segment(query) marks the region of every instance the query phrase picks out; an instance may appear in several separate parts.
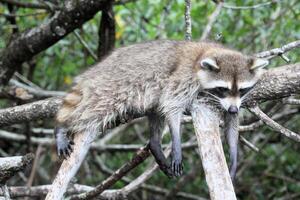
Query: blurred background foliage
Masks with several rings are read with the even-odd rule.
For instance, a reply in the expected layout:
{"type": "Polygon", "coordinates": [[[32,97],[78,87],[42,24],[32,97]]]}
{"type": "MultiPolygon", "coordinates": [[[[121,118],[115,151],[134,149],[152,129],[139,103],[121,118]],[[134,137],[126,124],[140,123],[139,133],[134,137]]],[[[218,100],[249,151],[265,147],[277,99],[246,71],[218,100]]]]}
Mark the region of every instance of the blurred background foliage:
{"type": "MultiPolygon", "coordinates": [[[[299,144],[282,137],[268,128],[262,127],[253,132],[247,132],[242,135],[253,143],[261,150],[258,154],[241,144],[240,160],[236,190],[239,199],[300,199],[300,173],[299,144]]],[[[281,46],[290,42],[300,39],[300,0],[283,0],[272,4],[254,9],[247,9],[243,10],[223,8],[215,23],[210,36],[210,40],[215,40],[216,36],[221,33],[221,42],[225,45],[242,51],[251,54],[281,46]]],[[[122,5],[114,6],[116,25],[116,47],[156,39],[183,39],[185,27],[184,18],[184,0],[138,0],[122,5]]],[[[28,79],[46,90],[67,90],[71,86],[73,78],[82,71],[96,62],[72,33],[34,58],[36,65],[33,75],[28,79]]],[[[77,178],[79,183],[90,185],[99,184],[104,177],[95,161],[95,156],[101,158],[109,168],[116,169],[130,159],[134,153],[123,152],[103,153],[92,152],[93,156],[89,155],[83,168],[88,166],[91,174],[86,175],[86,170],[82,169],[77,178]]],[[[194,40],[199,39],[210,17],[216,6],[211,0],[193,0],[191,13],[192,19],[192,35],[194,40]]],[[[38,25],[48,20],[52,16],[44,11],[37,11],[30,9],[20,8],[16,11],[18,30],[22,32],[38,25]]],[[[143,122],[128,127],[121,136],[115,138],[110,142],[120,144],[144,144],[148,137],[147,125],[143,122]]],[[[54,176],[58,166],[58,162],[55,158],[55,147],[50,151],[45,152],[40,164],[45,170],[46,176],[37,175],[33,185],[49,184],[54,176]]],[[[83,25],[78,31],[89,47],[96,53],[98,46],[98,29],[102,13],[98,13],[94,18],[83,25]]],[[[201,166],[198,167],[196,176],[183,186],[180,190],[208,198],[208,191],[201,166]]],[[[9,13],[7,7],[0,3],[0,48],[5,48],[6,44],[10,41],[13,28],[3,15],[9,13]]],[[[178,180],[166,178],[159,170],[147,183],[164,188],[171,189],[178,180]]],[[[187,174],[190,169],[199,164],[199,158],[195,150],[184,150],[184,170],[187,174]]],[[[296,114],[279,122],[285,126],[299,132],[300,128],[300,117],[296,114]]],[[[228,0],[225,4],[237,6],[250,6],[268,1],[244,0],[228,0]]],[[[130,174],[129,178],[134,178],[145,170],[154,159],[149,159],[130,174]]],[[[300,48],[286,53],[293,64],[300,61],[300,48]]],[[[26,149],[26,144],[9,143],[14,149],[8,149],[8,153],[14,155],[22,149],[26,149]]],[[[193,135],[193,129],[191,125],[187,125],[184,129],[183,141],[188,141],[193,135]]],[[[144,191],[140,191],[131,198],[143,197],[145,199],[156,199],[160,198],[144,191]]],[[[284,60],[279,57],[272,60],[271,68],[286,64],[284,60]]],[[[53,123],[45,122],[35,122],[34,126],[52,127],[53,123]]],[[[24,63],[22,74],[29,77],[29,66],[24,63]]],[[[10,185],[22,185],[16,177],[10,185]]],[[[241,117],[246,121],[251,119],[247,113],[241,117]]],[[[116,188],[124,186],[124,182],[118,182],[115,186],[116,188]]],[[[284,108],[280,107],[277,112],[283,112],[284,108]]],[[[35,151],[36,146],[32,146],[30,150],[35,151]]],[[[164,141],[170,141],[167,136],[164,141]]],[[[36,2],[29,0],[25,2],[36,2]]]]}

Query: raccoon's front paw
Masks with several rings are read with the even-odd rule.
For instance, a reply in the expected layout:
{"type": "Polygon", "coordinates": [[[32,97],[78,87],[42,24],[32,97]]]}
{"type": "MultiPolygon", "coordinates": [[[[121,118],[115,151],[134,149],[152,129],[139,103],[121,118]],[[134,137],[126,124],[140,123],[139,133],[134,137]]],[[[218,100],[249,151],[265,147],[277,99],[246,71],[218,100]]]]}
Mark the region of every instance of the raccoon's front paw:
{"type": "Polygon", "coordinates": [[[178,177],[182,175],[183,173],[183,167],[182,160],[180,159],[174,159],[174,160],[172,159],[170,168],[171,168],[173,176],[178,177]]]}
{"type": "Polygon", "coordinates": [[[74,142],[66,138],[63,140],[58,140],[57,143],[57,152],[59,157],[62,157],[66,159],[68,157],[69,157],[73,150],[72,145],[74,145],[74,142]]]}
{"type": "Polygon", "coordinates": [[[162,170],[164,174],[170,178],[174,177],[173,176],[173,173],[170,167],[166,165],[161,164],[160,166],[159,164],[160,169],[162,170]]]}

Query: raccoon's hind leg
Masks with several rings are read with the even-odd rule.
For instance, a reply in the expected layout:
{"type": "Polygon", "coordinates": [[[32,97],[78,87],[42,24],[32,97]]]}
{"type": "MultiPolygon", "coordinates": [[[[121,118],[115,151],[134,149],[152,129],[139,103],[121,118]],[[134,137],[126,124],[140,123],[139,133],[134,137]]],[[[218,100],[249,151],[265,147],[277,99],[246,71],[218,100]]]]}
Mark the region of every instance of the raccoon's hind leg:
{"type": "Polygon", "coordinates": [[[156,161],[160,168],[168,177],[172,177],[172,171],[170,170],[168,162],[163,153],[161,145],[161,136],[164,125],[164,119],[158,115],[156,114],[149,114],[148,116],[149,122],[150,134],[151,134],[150,138],[150,142],[149,144],[151,153],[152,153],[156,161]]]}
{"type": "Polygon", "coordinates": [[[75,87],[72,91],[65,96],[63,103],[57,114],[56,119],[58,125],[55,129],[55,135],[57,148],[57,152],[60,157],[62,156],[65,158],[69,157],[71,152],[72,152],[72,145],[74,144],[68,137],[68,131],[69,131],[66,125],[69,123],[66,123],[70,120],[71,116],[75,109],[81,101],[81,95],[79,91],[75,87]]]}
{"type": "Polygon", "coordinates": [[[67,135],[68,129],[64,127],[55,127],[54,134],[55,134],[57,150],[58,156],[61,157],[63,156],[65,158],[69,157],[72,151],[73,151],[72,146],[74,143],[74,142],[68,139],[67,135]]]}

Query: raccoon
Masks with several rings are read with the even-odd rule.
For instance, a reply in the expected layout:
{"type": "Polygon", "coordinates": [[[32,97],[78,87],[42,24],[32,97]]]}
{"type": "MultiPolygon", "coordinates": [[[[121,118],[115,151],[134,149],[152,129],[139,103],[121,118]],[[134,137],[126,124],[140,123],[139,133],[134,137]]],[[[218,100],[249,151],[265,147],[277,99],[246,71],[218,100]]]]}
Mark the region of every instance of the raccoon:
{"type": "MultiPolygon", "coordinates": [[[[107,130],[136,117],[143,116],[148,116],[150,132],[150,140],[149,144],[150,150],[161,170],[169,177],[179,176],[183,173],[181,143],[181,120],[184,112],[188,112],[193,101],[201,94],[213,102],[218,104],[229,114],[236,115],[244,98],[257,82],[263,73],[263,69],[269,61],[242,54],[218,44],[209,42],[199,42],[162,40],[142,43],[120,48],[114,51],[102,61],[96,64],[75,79],[75,85],[64,98],[63,103],[56,116],[57,126],[55,130],[58,154],[67,157],[72,151],[72,144],[69,134],[89,134],[91,130],[103,133],[107,130]],[[171,163],[168,162],[163,153],[161,146],[161,134],[165,123],[169,126],[172,142],[171,163]]],[[[235,158],[237,153],[237,138],[231,131],[227,129],[231,152],[231,158],[235,158]]],[[[231,169],[231,173],[234,177],[235,169],[231,169]]],[[[236,163],[231,164],[236,169],[236,163]]],[[[237,159],[231,159],[233,163],[237,159]]]]}

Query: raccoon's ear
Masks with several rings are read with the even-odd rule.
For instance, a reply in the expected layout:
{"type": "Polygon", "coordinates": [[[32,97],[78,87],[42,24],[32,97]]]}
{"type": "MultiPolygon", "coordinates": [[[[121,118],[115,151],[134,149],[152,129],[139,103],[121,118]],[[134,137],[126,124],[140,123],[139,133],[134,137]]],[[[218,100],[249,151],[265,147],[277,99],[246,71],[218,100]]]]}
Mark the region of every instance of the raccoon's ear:
{"type": "Polygon", "coordinates": [[[255,71],[256,70],[265,68],[269,63],[269,61],[265,59],[257,58],[255,58],[253,62],[253,64],[250,68],[251,71],[255,71]]]}
{"type": "Polygon", "coordinates": [[[201,60],[200,61],[200,67],[204,69],[206,69],[212,71],[219,71],[220,68],[219,67],[214,59],[210,58],[206,58],[201,60]]]}

